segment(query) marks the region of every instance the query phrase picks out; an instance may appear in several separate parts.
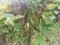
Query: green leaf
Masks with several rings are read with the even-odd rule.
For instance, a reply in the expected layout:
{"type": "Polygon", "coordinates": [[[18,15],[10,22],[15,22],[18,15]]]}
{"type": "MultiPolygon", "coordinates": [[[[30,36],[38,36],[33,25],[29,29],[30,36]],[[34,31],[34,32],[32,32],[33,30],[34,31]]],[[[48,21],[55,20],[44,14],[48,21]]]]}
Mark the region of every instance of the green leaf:
{"type": "Polygon", "coordinates": [[[20,24],[14,24],[13,29],[14,27],[14,31],[20,31],[21,27],[22,28],[24,27],[20,24]]]}
{"type": "Polygon", "coordinates": [[[25,17],[21,15],[16,15],[15,19],[19,19],[25,17]]]}
{"type": "Polygon", "coordinates": [[[14,15],[12,14],[5,14],[1,16],[4,18],[14,18],[14,15]]]}
{"type": "Polygon", "coordinates": [[[31,45],[46,45],[46,43],[43,35],[36,34],[34,39],[32,39],[31,45]]]}
{"type": "Polygon", "coordinates": [[[19,35],[19,32],[13,31],[7,34],[9,38],[10,37],[13,37],[19,35]]]}
{"type": "Polygon", "coordinates": [[[1,32],[2,31],[4,33],[9,33],[9,30],[6,28],[2,28],[1,32]]]}
{"type": "Polygon", "coordinates": [[[60,10],[60,4],[58,7],[58,10],[60,10]]]}
{"type": "Polygon", "coordinates": [[[60,2],[60,0],[55,0],[56,2],[60,2]]]}
{"type": "Polygon", "coordinates": [[[53,26],[52,24],[39,24],[39,28],[40,30],[43,34],[44,35],[48,37],[51,37],[53,34],[52,30],[53,26]]]}
{"type": "Polygon", "coordinates": [[[57,10],[53,11],[56,15],[59,14],[59,11],[55,11],[57,10]]]}
{"type": "Polygon", "coordinates": [[[14,24],[14,19],[8,18],[7,19],[5,22],[5,24],[15,25],[14,24]]]}
{"type": "Polygon", "coordinates": [[[16,37],[16,42],[23,42],[25,40],[24,37],[18,37],[17,39],[16,37]]]}
{"type": "Polygon", "coordinates": [[[52,24],[54,19],[55,19],[55,17],[53,13],[51,12],[46,13],[48,12],[46,12],[42,14],[42,17],[45,22],[45,24],[52,24]]]}

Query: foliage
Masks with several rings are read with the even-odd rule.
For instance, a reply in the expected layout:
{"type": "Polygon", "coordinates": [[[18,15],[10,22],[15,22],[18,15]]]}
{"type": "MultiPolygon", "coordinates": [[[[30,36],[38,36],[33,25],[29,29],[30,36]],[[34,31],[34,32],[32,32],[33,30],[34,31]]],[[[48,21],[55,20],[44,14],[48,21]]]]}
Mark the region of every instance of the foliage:
{"type": "Polygon", "coordinates": [[[60,5],[58,4],[60,4],[59,0],[43,0],[45,1],[39,0],[29,0],[31,1],[27,0],[25,1],[21,0],[23,3],[27,5],[26,10],[24,13],[24,16],[20,15],[13,16],[15,15],[7,13],[5,13],[11,11],[6,4],[7,3],[3,3],[3,5],[0,5],[0,9],[1,11],[0,12],[2,12],[2,14],[0,14],[0,30],[1,34],[5,34],[6,38],[5,37],[6,41],[7,41],[11,40],[15,42],[20,42],[21,44],[21,45],[25,42],[24,41],[28,40],[27,43],[29,43],[31,45],[51,45],[50,40],[52,38],[54,38],[54,36],[57,31],[59,27],[60,26],[58,22],[55,22],[56,18],[55,16],[59,14],[60,12],[60,5]],[[21,22],[16,22],[18,23],[14,22],[18,20],[19,21],[18,19],[24,18],[25,17],[27,21],[26,24],[28,21],[29,25],[27,24],[25,25],[19,23],[21,22]],[[28,25],[28,28],[24,26],[28,25]],[[29,17],[26,18],[27,14],[29,17]],[[31,40],[30,42],[28,41],[31,40]]]}
{"type": "MultiPolygon", "coordinates": [[[[24,27],[19,23],[15,23],[14,21],[18,19],[23,18],[23,16],[21,15],[14,16],[13,14],[5,14],[0,16],[1,17],[0,22],[0,32],[3,32],[1,33],[6,35],[6,36],[5,40],[7,37],[7,40],[10,40],[12,37],[13,40],[17,40],[18,37],[18,40],[20,36],[18,35],[22,35],[20,33],[20,29],[24,27]]],[[[22,41],[22,40],[21,39],[21,41],[22,41]]]]}

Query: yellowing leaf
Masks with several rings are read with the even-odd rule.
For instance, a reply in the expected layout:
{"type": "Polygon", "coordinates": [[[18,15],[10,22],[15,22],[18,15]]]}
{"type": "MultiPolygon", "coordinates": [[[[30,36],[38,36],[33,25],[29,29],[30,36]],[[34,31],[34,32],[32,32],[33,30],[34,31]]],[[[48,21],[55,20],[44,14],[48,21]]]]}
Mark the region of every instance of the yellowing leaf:
{"type": "Polygon", "coordinates": [[[54,7],[58,4],[48,4],[48,7],[54,7]]]}
{"type": "Polygon", "coordinates": [[[47,9],[53,9],[59,4],[55,4],[54,3],[50,4],[47,4],[47,9]]]}

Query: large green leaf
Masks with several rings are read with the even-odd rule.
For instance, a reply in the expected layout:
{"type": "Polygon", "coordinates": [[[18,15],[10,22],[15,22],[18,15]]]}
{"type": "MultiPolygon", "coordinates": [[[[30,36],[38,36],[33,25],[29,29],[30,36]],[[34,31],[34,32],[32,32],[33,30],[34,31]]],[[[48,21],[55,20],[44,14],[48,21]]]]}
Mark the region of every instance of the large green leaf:
{"type": "Polygon", "coordinates": [[[17,15],[16,14],[15,19],[19,19],[25,17],[21,15],[17,15]]]}
{"type": "Polygon", "coordinates": [[[53,23],[53,21],[55,18],[54,14],[51,12],[46,12],[42,14],[42,18],[44,19],[45,24],[49,24],[53,23]]]}
{"type": "Polygon", "coordinates": [[[14,15],[12,14],[5,14],[1,16],[4,18],[14,18],[14,15]]]}
{"type": "Polygon", "coordinates": [[[14,19],[10,18],[6,18],[8,19],[4,21],[6,25],[7,24],[14,25],[14,19]]]}

